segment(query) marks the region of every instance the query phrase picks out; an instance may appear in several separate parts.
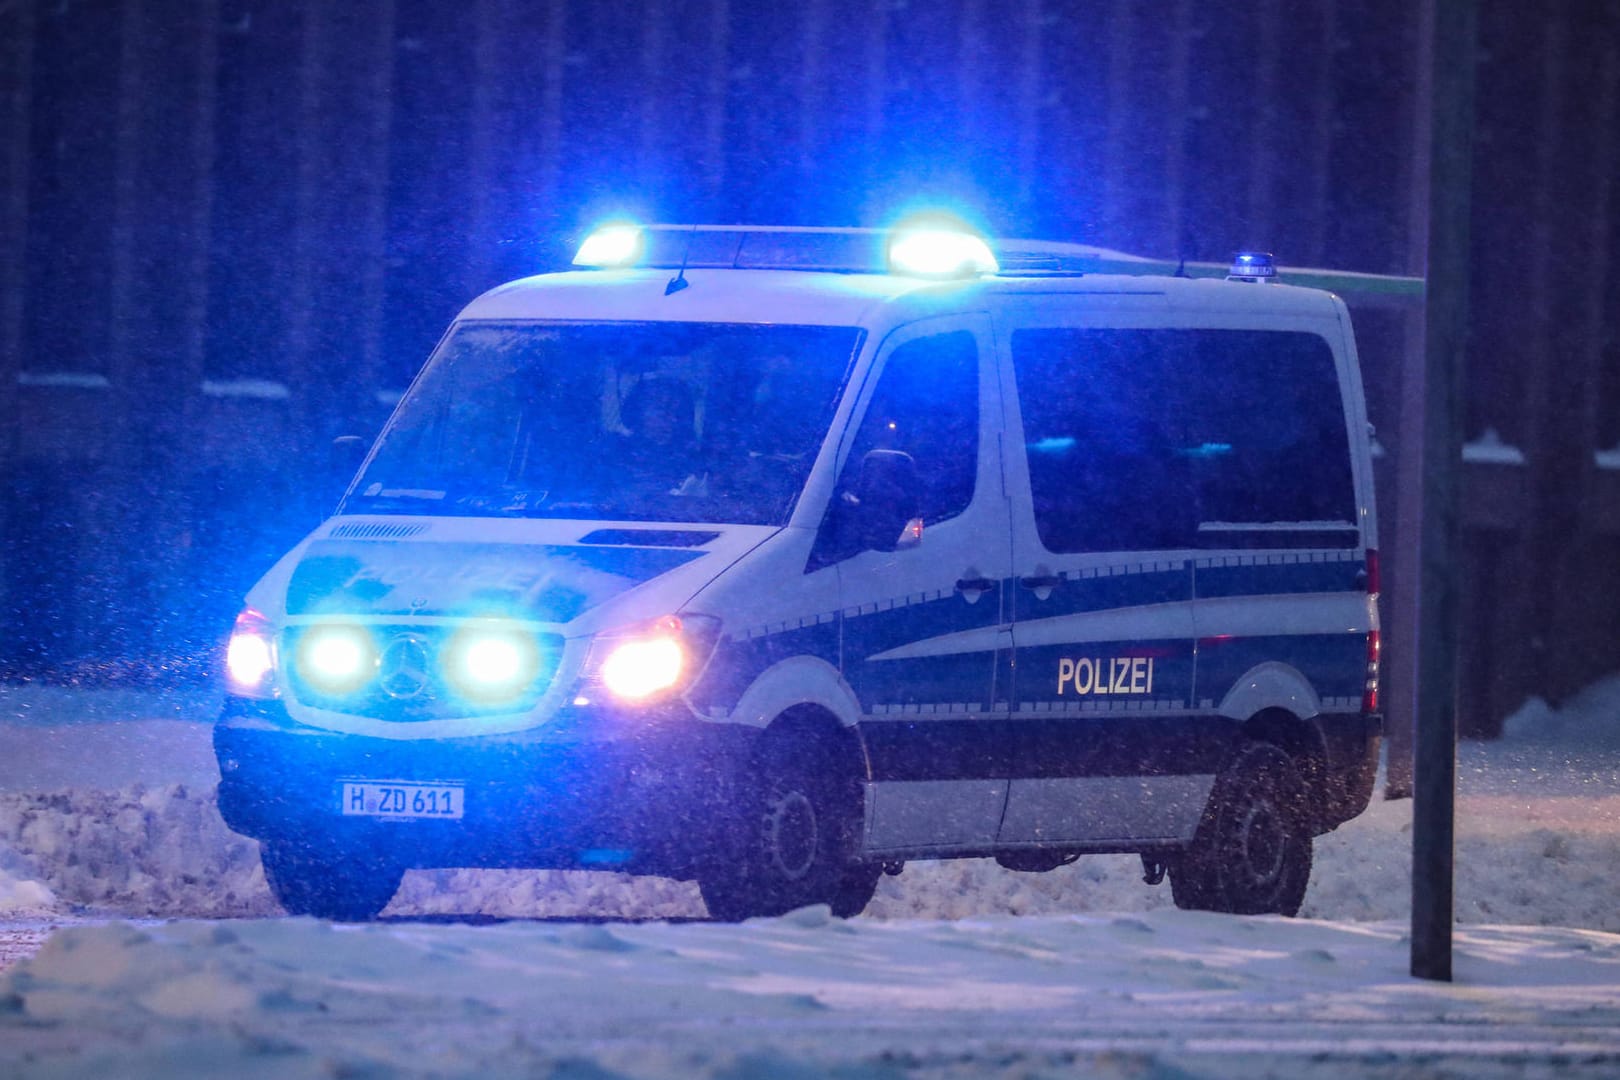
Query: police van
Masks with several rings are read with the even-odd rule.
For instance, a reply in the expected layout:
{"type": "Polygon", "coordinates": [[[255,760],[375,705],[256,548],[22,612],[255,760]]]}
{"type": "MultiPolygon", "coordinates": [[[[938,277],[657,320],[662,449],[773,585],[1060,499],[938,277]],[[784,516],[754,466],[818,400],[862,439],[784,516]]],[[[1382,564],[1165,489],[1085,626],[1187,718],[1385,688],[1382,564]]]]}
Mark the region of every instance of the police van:
{"type": "Polygon", "coordinates": [[[989,241],[968,230],[925,220],[880,230],[611,225],[588,236],[571,270],[512,281],[471,302],[451,326],[367,456],[335,515],[280,560],[250,592],[226,650],[228,697],[215,734],[224,820],[260,844],[268,884],[288,912],[357,920],[378,914],[410,867],[599,868],[695,880],[713,917],[730,920],[818,903],[852,916],[909,860],[988,856],[1018,872],[1049,871],[1088,853],[1139,853],[1149,885],[1168,877],[1178,907],[1293,915],[1306,891],[1314,840],[1366,808],[1378,759],[1378,563],[1369,431],[1348,310],[1333,293],[1277,283],[1268,258],[1241,256],[1225,279],[1144,273],[1075,245],[989,241]]]}

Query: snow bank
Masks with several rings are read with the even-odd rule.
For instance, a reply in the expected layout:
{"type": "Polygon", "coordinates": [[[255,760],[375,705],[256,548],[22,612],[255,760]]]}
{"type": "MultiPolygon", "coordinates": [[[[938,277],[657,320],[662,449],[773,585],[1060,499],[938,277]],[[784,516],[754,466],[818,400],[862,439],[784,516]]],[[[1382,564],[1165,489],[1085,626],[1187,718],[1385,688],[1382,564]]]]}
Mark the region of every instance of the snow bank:
{"type": "Polygon", "coordinates": [[[713,1077],[718,1080],[1073,1075],[1164,1080],[1206,1077],[1609,1075],[1620,1062],[1620,936],[1562,929],[1478,928],[1457,936],[1456,986],[1410,980],[1402,927],[1158,912],[1138,916],[989,918],[950,922],[835,920],[819,907],[738,926],[706,924],[437,926],[414,923],[340,928],[306,919],[65,928],[0,981],[0,1073],[21,1078],[72,1075],[398,1076],[713,1077]]]}
{"type": "MultiPolygon", "coordinates": [[[[1584,690],[1558,709],[1532,701],[1508,720],[1506,738],[1496,743],[1465,743],[1460,750],[1456,909],[1459,922],[1565,926],[1620,931],[1620,908],[1613,899],[1620,882],[1620,681],[1620,674],[1584,690]]],[[[125,784],[102,790],[96,783],[119,774],[112,763],[89,762],[90,781],[58,791],[0,794],[0,911],[83,911],[142,917],[257,917],[278,912],[264,884],[255,843],[229,833],[217,815],[211,783],[125,784]]],[[[1047,875],[1010,872],[987,860],[910,863],[900,877],[884,878],[867,914],[879,919],[1154,911],[1170,907],[1169,889],[1145,886],[1135,857],[1091,856],[1047,875]]],[[[523,917],[684,918],[705,914],[696,890],[691,884],[602,873],[443,870],[410,873],[388,915],[471,913],[523,917]]],[[[1346,921],[1405,920],[1410,902],[1411,803],[1375,797],[1366,814],[1317,841],[1315,866],[1303,916],[1346,921]]],[[[138,707],[129,698],[89,696],[90,723],[74,723],[73,704],[84,692],[53,691],[25,695],[26,719],[0,728],[0,741],[20,731],[65,733],[105,739],[91,757],[106,757],[110,748],[143,747],[146,758],[165,759],[184,776],[200,775],[208,730],[170,699],[138,707]],[[120,724],[113,718],[120,708],[150,719],[120,724]]],[[[0,708],[19,705],[14,688],[0,702],[0,708]]]]}
{"type": "Polygon", "coordinates": [[[1554,708],[1538,696],[1530,699],[1504,721],[1504,742],[1511,744],[1527,744],[1571,750],[1584,754],[1594,752],[1604,753],[1620,750],[1620,672],[1594,682],[1573,695],[1560,708],[1554,708]]]}
{"type": "MultiPolygon", "coordinates": [[[[230,833],[216,814],[212,790],[169,785],[112,792],[81,791],[0,797],[0,858],[16,878],[38,882],[29,910],[81,910],[137,916],[265,916],[278,911],[264,884],[255,843],[230,833]]],[[[1463,789],[1459,802],[1456,896],[1459,922],[1567,926],[1620,931],[1615,891],[1620,884],[1620,786],[1588,795],[1544,795],[1534,782],[1546,769],[1501,766],[1499,748],[1472,746],[1463,748],[1463,789]]],[[[867,913],[874,918],[959,918],[984,915],[1154,911],[1170,906],[1169,889],[1142,884],[1140,860],[1125,856],[1091,856],[1049,874],[1012,873],[987,860],[910,863],[900,877],[885,877],[867,913]]],[[[705,914],[692,884],[609,873],[443,870],[411,872],[389,910],[394,916],[469,913],[524,917],[682,918],[705,914]]],[[[1310,918],[1356,921],[1408,918],[1410,891],[1411,802],[1375,800],[1363,816],[1317,841],[1314,872],[1302,914],[1310,918]]]]}
{"type": "Polygon", "coordinates": [[[41,883],[25,878],[20,879],[0,866],[0,917],[35,916],[53,913],[58,909],[58,901],[50,889],[41,883]]]}
{"type": "Polygon", "coordinates": [[[206,917],[274,914],[277,910],[265,887],[256,844],[230,833],[217,813],[212,788],[201,792],[176,784],[153,788],[138,786],[117,792],[79,791],[0,796],[0,850],[44,882],[60,901],[58,908],[87,908],[144,916],[190,915],[206,917]]]}

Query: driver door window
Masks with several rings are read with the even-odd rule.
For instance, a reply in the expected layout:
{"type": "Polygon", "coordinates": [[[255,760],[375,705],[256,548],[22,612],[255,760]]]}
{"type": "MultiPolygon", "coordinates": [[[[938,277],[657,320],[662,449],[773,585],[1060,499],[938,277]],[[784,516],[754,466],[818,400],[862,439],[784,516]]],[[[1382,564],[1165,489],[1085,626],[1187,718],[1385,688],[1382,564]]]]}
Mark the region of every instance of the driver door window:
{"type": "Polygon", "coordinates": [[[872,547],[886,551],[898,540],[905,517],[919,517],[925,528],[961,515],[973,501],[979,451],[979,354],[973,333],[963,330],[922,337],[897,347],[888,359],[849,454],[809,567],[813,569],[842,561],[872,547]],[[867,456],[875,451],[900,451],[915,462],[915,490],[883,494],[915,501],[893,525],[894,537],[873,543],[868,528],[875,506],[861,507],[867,456]]]}
{"type": "Polygon", "coordinates": [[[840,491],[852,490],[866,455],[873,450],[899,450],[911,456],[917,469],[919,515],[927,526],[960,515],[972,501],[978,457],[979,419],[978,355],[973,335],[967,331],[955,331],[914,340],[897,348],[889,358],[846,465],[840,491]]]}

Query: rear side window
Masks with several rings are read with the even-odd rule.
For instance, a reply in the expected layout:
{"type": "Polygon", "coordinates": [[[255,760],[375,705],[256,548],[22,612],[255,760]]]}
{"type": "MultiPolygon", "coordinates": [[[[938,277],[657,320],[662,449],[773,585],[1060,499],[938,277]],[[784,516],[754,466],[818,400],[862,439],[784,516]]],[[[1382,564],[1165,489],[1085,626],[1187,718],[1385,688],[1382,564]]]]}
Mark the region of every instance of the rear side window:
{"type": "MultiPolygon", "coordinates": [[[[1248,524],[1280,529],[1279,546],[1306,546],[1301,536],[1289,536],[1287,526],[1341,527],[1335,535],[1354,529],[1356,514],[1344,409],[1330,346],[1318,335],[1299,332],[1198,331],[1187,385],[1196,396],[1189,404],[1189,448],[1195,461],[1202,532],[1230,529],[1241,536],[1248,524]]],[[[1207,537],[1203,546],[1226,546],[1207,537]]]]}
{"type": "Polygon", "coordinates": [[[1354,500],[1343,408],[1331,351],[1324,339],[1308,333],[1267,331],[1072,329],[1020,329],[1011,338],[1037,530],[1048,551],[1063,552],[1242,546],[1322,546],[1353,542],[1354,500]]]}

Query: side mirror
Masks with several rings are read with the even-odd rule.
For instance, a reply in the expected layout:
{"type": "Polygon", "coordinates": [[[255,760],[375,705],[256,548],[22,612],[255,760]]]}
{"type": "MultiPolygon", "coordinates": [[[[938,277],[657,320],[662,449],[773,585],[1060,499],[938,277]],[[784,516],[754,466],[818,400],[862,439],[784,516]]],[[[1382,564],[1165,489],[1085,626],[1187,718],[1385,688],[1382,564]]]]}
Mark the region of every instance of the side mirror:
{"type": "Polygon", "coordinates": [[[855,490],[844,495],[852,517],[854,538],[863,550],[891,551],[916,545],[921,539],[921,523],[919,519],[919,484],[915,460],[908,454],[898,450],[875,449],[863,456],[855,490]]]}

